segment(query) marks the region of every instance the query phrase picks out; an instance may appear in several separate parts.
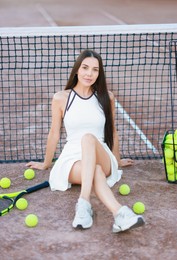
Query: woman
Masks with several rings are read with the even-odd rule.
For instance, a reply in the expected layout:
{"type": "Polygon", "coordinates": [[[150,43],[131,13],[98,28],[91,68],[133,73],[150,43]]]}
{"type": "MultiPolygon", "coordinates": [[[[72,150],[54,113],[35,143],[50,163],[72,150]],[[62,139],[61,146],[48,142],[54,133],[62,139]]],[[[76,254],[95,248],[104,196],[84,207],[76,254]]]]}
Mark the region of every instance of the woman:
{"type": "Polygon", "coordinates": [[[115,198],[110,188],[121,178],[121,171],[118,171],[118,166],[126,166],[134,164],[131,159],[120,159],[119,152],[118,135],[114,125],[114,94],[108,91],[105,78],[101,56],[92,50],[85,50],[79,56],[74,65],[68,82],[64,91],[59,92],[54,95],[52,103],[52,123],[48,138],[44,163],[34,162],[29,162],[26,166],[37,169],[46,169],[50,167],[60,136],[60,131],[63,120],[66,129],[67,137],[67,141],[62,152],[51,171],[49,181],[51,190],[67,190],[73,184],[81,184],[81,190],[77,205],[74,219],[72,224],[74,228],[80,227],[83,228],[90,228],[93,223],[93,212],[90,200],[92,190],[105,206],[112,212],[114,219],[113,232],[119,232],[131,228],[143,225],[144,223],[142,216],[134,214],[133,211],[126,206],[122,206],[115,198]]]}

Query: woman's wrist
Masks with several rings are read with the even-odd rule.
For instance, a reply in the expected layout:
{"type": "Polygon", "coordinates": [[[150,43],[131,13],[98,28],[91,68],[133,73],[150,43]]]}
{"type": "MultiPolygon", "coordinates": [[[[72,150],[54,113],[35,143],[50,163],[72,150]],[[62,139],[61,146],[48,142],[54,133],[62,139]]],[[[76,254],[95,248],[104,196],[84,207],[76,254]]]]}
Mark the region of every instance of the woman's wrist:
{"type": "Polygon", "coordinates": [[[51,167],[51,163],[49,163],[44,161],[43,165],[45,170],[46,169],[47,169],[51,167]]]}

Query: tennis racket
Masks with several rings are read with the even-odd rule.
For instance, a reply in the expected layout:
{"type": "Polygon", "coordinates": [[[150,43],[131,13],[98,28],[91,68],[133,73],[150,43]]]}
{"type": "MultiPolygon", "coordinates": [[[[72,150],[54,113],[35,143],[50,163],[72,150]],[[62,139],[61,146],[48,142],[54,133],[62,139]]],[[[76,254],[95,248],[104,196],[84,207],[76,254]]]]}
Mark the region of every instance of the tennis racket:
{"type": "Polygon", "coordinates": [[[42,183],[26,189],[27,190],[22,190],[17,192],[5,194],[0,194],[0,216],[2,216],[8,213],[15,205],[18,199],[22,197],[24,194],[28,194],[49,186],[49,182],[47,181],[46,181],[42,183]]]}

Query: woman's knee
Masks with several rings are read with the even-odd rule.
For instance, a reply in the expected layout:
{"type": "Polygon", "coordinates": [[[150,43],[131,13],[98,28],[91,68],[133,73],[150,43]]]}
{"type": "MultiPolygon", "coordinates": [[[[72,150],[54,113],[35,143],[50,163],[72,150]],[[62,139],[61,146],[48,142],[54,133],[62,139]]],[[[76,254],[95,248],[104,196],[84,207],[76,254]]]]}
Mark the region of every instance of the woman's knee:
{"type": "Polygon", "coordinates": [[[94,145],[96,142],[96,138],[93,134],[89,133],[88,133],[84,135],[81,140],[81,144],[84,145],[86,144],[87,146],[88,144],[91,145],[89,144],[94,145]]]}

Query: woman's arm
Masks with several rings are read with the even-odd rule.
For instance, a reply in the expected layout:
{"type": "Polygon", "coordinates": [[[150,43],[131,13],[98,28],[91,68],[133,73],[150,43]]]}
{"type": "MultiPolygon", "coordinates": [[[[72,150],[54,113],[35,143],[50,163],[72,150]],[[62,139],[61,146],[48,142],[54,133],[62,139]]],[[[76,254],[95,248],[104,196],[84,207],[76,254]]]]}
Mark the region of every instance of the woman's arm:
{"type": "Polygon", "coordinates": [[[33,168],[37,169],[42,170],[49,168],[51,166],[55,151],[60,137],[60,133],[62,121],[62,117],[63,111],[62,113],[63,95],[60,93],[62,92],[59,92],[55,94],[52,101],[52,121],[50,130],[48,135],[46,148],[46,152],[44,162],[36,162],[32,161],[26,164],[27,167],[33,168]]]}
{"type": "Polygon", "coordinates": [[[113,146],[112,151],[118,162],[118,164],[120,167],[124,166],[128,166],[133,164],[134,163],[133,160],[129,159],[130,158],[126,159],[121,159],[120,157],[119,140],[118,131],[116,130],[115,121],[115,98],[113,93],[111,92],[109,92],[111,103],[113,118],[113,146]]]}

